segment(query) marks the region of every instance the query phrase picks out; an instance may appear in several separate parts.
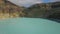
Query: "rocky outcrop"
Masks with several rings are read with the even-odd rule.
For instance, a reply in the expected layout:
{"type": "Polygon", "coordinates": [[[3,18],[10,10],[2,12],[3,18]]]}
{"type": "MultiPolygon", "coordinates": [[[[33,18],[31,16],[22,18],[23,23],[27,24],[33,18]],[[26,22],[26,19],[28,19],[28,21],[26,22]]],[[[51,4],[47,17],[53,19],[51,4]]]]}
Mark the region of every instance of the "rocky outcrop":
{"type": "Polygon", "coordinates": [[[24,17],[37,18],[49,18],[60,19],[60,1],[58,2],[46,3],[41,3],[33,5],[27,8],[24,8],[26,7],[16,5],[9,1],[5,0],[0,0],[0,18],[9,18],[20,17],[24,17]]]}
{"type": "Polygon", "coordinates": [[[31,17],[40,18],[59,18],[60,19],[59,15],[60,17],[60,2],[53,2],[51,3],[43,3],[32,5],[31,7],[27,8],[26,12],[27,10],[28,12],[27,13],[27,17],[31,17]]]}
{"type": "Polygon", "coordinates": [[[0,0],[0,18],[6,18],[17,17],[21,17],[22,16],[23,17],[25,15],[23,11],[25,8],[22,6],[18,6],[9,1],[5,0],[0,0]]]}

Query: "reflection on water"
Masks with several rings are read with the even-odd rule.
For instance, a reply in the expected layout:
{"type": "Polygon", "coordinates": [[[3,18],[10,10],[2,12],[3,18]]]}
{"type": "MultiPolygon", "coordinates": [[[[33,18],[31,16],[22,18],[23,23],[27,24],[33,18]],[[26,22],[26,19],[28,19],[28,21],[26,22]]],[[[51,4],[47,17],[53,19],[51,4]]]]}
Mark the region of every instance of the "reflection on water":
{"type": "Polygon", "coordinates": [[[31,22],[35,21],[36,23],[36,21],[41,22],[39,21],[43,22],[46,21],[44,22],[51,23],[49,22],[56,23],[60,23],[59,20],[52,19],[40,18],[27,18],[22,17],[18,18],[9,18],[0,20],[0,23],[9,23],[14,22],[12,23],[18,22],[16,23],[21,22],[28,21],[26,22],[33,21],[31,22]]]}
{"type": "Polygon", "coordinates": [[[60,24],[54,21],[49,20],[40,18],[8,18],[10,19],[0,20],[0,34],[60,34],[60,24]]]}
{"type": "Polygon", "coordinates": [[[53,21],[60,23],[60,19],[47,19],[53,21]]]}

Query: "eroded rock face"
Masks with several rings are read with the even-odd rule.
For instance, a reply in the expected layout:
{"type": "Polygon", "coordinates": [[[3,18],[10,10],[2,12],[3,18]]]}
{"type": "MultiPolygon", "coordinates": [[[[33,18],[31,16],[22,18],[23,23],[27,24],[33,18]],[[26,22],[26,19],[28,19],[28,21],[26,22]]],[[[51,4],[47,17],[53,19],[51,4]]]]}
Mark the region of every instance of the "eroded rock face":
{"type": "Polygon", "coordinates": [[[20,6],[18,6],[14,4],[13,3],[6,0],[0,0],[0,18],[8,18],[21,17],[25,17],[38,18],[60,18],[59,15],[60,17],[60,2],[56,2],[48,3],[43,3],[32,5],[32,6],[27,8],[20,6]]]}
{"type": "Polygon", "coordinates": [[[59,12],[55,12],[57,13],[53,13],[51,16],[50,14],[48,18],[60,19],[60,13],[59,12]]]}
{"type": "Polygon", "coordinates": [[[48,18],[48,17],[55,18],[55,17],[58,18],[60,14],[60,2],[52,2],[52,3],[41,3],[41,4],[36,4],[31,6],[31,7],[29,7],[27,11],[29,11],[29,12],[27,12],[29,14],[27,15],[28,17],[36,17],[36,18],[39,18],[42,17],[42,18],[48,18]],[[56,17],[56,14],[57,14],[57,17],[56,17]],[[56,13],[56,14],[53,13],[56,13]],[[52,15],[52,16],[49,16],[52,15]],[[56,12],[57,12],[57,13],[56,12]],[[54,15],[53,14],[54,14],[54,15]],[[54,16],[55,15],[55,16],[54,16]]]}
{"type": "Polygon", "coordinates": [[[16,17],[20,17],[26,15],[23,13],[24,7],[20,6],[18,6],[14,4],[13,3],[6,0],[0,0],[0,18],[5,18],[16,17]]]}

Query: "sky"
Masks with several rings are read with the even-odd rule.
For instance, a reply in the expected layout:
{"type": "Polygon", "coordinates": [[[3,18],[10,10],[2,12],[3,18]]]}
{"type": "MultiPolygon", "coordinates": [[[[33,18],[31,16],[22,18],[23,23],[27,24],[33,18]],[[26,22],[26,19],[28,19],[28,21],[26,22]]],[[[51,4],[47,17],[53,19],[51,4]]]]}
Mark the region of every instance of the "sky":
{"type": "Polygon", "coordinates": [[[60,1],[60,0],[7,0],[10,1],[15,4],[21,6],[29,7],[30,6],[37,3],[46,3],[51,2],[60,1]]]}

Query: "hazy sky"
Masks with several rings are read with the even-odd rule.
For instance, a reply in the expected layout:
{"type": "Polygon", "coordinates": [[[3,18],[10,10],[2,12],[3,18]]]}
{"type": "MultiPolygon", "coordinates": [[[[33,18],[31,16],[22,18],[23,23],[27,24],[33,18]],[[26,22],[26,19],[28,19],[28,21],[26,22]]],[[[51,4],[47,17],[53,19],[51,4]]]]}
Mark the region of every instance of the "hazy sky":
{"type": "Polygon", "coordinates": [[[46,2],[44,3],[49,2],[60,1],[60,0],[8,0],[20,6],[23,6],[28,7],[33,4],[40,3],[46,2]]]}

